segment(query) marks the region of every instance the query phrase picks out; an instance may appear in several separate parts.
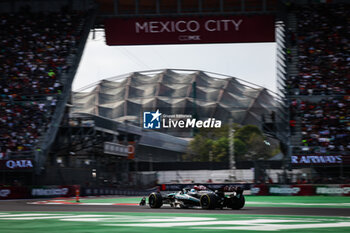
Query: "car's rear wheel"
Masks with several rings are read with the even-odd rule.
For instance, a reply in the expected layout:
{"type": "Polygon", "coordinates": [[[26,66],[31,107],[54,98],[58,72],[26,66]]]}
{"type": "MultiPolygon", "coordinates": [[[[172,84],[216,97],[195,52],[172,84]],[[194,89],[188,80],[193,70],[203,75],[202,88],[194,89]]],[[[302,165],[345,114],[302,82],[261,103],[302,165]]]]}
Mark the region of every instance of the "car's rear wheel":
{"type": "Polygon", "coordinates": [[[200,200],[200,204],[203,209],[215,209],[216,207],[217,198],[215,194],[211,193],[207,193],[209,194],[205,194],[201,196],[200,200]]]}
{"type": "Polygon", "coordinates": [[[149,202],[149,206],[152,208],[159,208],[161,207],[163,203],[162,196],[160,193],[151,193],[149,196],[148,200],[149,202]]]}
{"type": "Polygon", "coordinates": [[[245,197],[242,195],[238,196],[240,197],[235,196],[230,198],[231,199],[230,202],[231,202],[228,207],[236,210],[239,209],[243,208],[245,204],[245,197]]]}

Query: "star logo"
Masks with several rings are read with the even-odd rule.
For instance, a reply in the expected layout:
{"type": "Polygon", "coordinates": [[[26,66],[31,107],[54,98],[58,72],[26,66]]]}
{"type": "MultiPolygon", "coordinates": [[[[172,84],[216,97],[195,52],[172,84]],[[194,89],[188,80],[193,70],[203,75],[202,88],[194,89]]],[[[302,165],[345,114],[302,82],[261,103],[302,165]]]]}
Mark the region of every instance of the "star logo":
{"type": "Polygon", "coordinates": [[[161,113],[159,113],[159,109],[156,109],[158,110],[154,113],[151,113],[151,114],[153,117],[151,121],[152,122],[157,119],[158,122],[159,120],[160,115],[161,117],[161,113]]]}
{"type": "Polygon", "coordinates": [[[159,112],[159,110],[158,108],[156,112],[144,112],[143,117],[143,128],[148,129],[160,129],[161,124],[161,117],[162,113],[159,112]]]}

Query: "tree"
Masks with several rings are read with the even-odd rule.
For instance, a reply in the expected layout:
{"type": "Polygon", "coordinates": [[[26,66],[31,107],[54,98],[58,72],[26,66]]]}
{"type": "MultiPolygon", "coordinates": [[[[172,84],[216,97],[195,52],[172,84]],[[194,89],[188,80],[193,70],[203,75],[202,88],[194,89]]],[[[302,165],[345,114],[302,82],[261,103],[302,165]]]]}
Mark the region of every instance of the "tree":
{"type": "Polygon", "coordinates": [[[258,127],[254,125],[246,125],[238,129],[235,133],[235,137],[239,138],[243,142],[248,142],[252,135],[261,136],[262,136],[262,133],[258,127]]]}
{"type": "Polygon", "coordinates": [[[222,137],[217,140],[213,140],[212,148],[211,149],[213,156],[213,161],[215,162],[228,161],[228,143],[229,145],[228,138],[226,137],[222,137]]]}
{"type": "Polygon", "coordinates": [[[197,134],[194,138],[194,139],[190,141],[189,146],[189,151],[185,156],[184,154],[184,159],[187,160],[197,162],[201,161],[201,162],[205,161],[209,161],[209,153],[212,147],[213,141],[213,140],[201,135],[202,134],[197,134]]]}
{"type": "MultiPolygon", "coordinates": [[[[219,129],[201,129],[199,132],[189,144],[188,153],[184,157],[185,160],[194,161],[200,161],[202,162],[211,160],[215,162],[229,162],[229,137],[228,133],[230,126],[225,125],[219,129]]],[[[276,149],[266,145],[266,139],[258,127],[253,125],[240,126],[236,124],[232,127],[235,129],[234,140],[234,153],[236,160],[250,160],[265,159],[272,156],[272,151],[276,151],[276,149]]]]}
{"type": "Polygon", "coordinates": [[[249,138],[247,142],[248,149],[247,152],[246,159],[253,160],[264,159],[268,159],[266,158],[270,157],[270,152],[271,154],[270,148],[267,144],[266,146],[265,140],[263,136],[255,133],[252,133],[249,138]]]}
{"type": "Polygon", "coordinates": [[[247,144],[245,143],[240,139],[236,137],[234,139],[234,153],[236,160],[243,160],[245,155],[247,152],[247,144]]]}

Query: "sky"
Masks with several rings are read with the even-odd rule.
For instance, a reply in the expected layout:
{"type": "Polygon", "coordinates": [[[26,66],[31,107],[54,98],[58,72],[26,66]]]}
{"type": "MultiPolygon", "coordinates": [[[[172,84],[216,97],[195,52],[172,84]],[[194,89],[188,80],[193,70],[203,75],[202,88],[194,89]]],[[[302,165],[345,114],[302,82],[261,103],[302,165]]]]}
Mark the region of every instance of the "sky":
{"type": "Polygon", "coordinates": [[[276,92],[276,43],[270,43],[221,44],[181,45],[158,45],[136,46],[107,46],[105,43],[104,33],[100,32],[94,40],[90,34],[75,78],[73,84],[73,92],[104,79],[133,72],[160,69],[186,69],[207,71],[239,78],[266,88],[272,91],[276,92]]]}

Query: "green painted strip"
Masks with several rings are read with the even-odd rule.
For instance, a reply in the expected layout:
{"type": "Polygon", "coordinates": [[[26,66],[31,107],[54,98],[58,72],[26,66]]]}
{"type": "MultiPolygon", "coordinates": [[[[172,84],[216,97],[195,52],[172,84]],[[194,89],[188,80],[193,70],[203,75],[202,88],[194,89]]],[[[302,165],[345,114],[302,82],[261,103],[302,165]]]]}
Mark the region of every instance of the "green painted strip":
{"type": "Polygon", "coordinates": [[[350,197],[348,196],[245,196],[247,201],[262,202],[280,202],[278,203],[285,202],[306,203],[350,203],[350,197]]]}
{"type": "Polygon", "coordinates": [[[191,233],[204,232],[237,232],[242,233],[267,232],[298,233],[302,232],[315,233],[331,232],[342,233],[346,233],[350,232],[350,217],[286,216],[256,215],[208,214],[196,214],[140,213],[116,213],[56,212],[8,212],[6,213],[0,213],[0,229],[2,233],[20,233],[24,232],[29,233],[65,232],[74,233],[102,233],[115,232],[128,233],[126,232],[141,233],[149,232],[156,233],[164,233],[187,232],[191,233]]]}
{"type": "MultiPolygon", "coordinates": [[[[340,208],[350,208],[350,197],[344,196],[289,196],[245,196],[246,200],[246,206],[267,207],[317,207],[340,208]]],[[[79,201],[82,203],[139,203],[142,197],[127,197],[123,198],[83,198],[79,201]]],[[[73,203],[76,201],[72,200],[68,201],[73,203]]]]}
{"type": "MultiPolygon", "coordinates": [[[[86,198],[82,197],[81,199],[80,197],[80,202],[83,203],[138,203],[140,202],[142,197],[132,197],[114,198],[86,198]]],[[[73,200],[68,200],[68,202],[70,202],[75,203],[75,199],[73,200]]]]}

